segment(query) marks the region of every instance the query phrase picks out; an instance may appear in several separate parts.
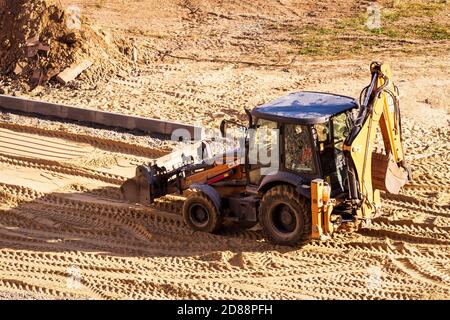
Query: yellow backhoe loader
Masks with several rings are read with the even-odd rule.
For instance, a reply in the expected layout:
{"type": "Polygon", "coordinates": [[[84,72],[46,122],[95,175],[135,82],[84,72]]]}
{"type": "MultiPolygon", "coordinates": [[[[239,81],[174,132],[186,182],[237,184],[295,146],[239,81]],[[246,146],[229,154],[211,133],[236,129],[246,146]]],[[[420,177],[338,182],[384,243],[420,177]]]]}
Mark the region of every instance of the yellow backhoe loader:
{"type": "Polygon", "coordinates": [[[328,93],[310,92],[294,92],[248,111],[249,124],[245,126],[229,121],[221,122],[221,132],[224,137],[232,126],[238,126],[245,133],[242,145],[236,152],[194,163],[189,163],[170,170],[157,165],[142,165],[137,168],[135,177],[125,182],[121,188],[124,198],[134,203],[151,204],[155,199],[171,193],[177,193],[187,195],[182,211],[186,224],[196,231],[217,232],[225,219],[232,220],[249,229],[259,222],[266,237],[271,242],[282,245],[295,245],[306,240],[327,238],[346,223],[357,225],[362,221],[369,221],[380,212],[380,190],[396,194],[411,176],[402,145],[401,119],[399,105],[399,94],[388,65],[375,62],[370,65],[371,83],[361,91],[360,102],[350,97],[328,93]],[[378,127],[384,143],[384,153],[374,153],[378,127]]]}

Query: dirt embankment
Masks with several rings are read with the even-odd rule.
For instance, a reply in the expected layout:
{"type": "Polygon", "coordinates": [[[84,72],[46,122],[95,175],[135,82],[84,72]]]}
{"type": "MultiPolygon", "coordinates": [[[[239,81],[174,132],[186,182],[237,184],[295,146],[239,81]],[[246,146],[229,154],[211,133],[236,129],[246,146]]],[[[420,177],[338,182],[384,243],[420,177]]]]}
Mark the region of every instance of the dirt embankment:
{"type": "Polygon", "coordinates": [[[32,88],[51,80],[64,70],[74,64],[89,60],[93,66],[84,74],[88,78],[101,77],[106,75],[118,65],[111,61],[119,59],[118,54],[112,45],[108,43],[101,34],[93,30],[86,18],[82,17],[76,7],[71,6],[64,8],[58,2],[51,0],[41,0],[33,1],[20,0],[16,1],[0,1],[0,56],[0,72],[15,80],[19,80],[28,84],[32,88]]]}

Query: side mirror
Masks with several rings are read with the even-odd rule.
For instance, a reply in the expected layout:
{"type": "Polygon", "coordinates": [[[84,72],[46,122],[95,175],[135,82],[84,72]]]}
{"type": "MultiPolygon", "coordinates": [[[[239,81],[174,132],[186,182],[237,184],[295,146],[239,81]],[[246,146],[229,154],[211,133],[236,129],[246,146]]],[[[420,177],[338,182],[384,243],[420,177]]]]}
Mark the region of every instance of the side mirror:
{"type": "Polygon", "coordinates": [[[222,137],[225,137],[226,135],[226,126],[227,120],[222,120],[221,124],[220,125],[220,132],[222,137]]]}
{"type": "Polygon", "coordinates": [[[222,120],[221,124],[220,125],[220,132],[222,136],[222,137],[226,137],[226,132],[228,124],[229,125],[233,125],[239,128],[240,130],[245,131],[247,130],[247,127],[242,124],[241,123],[229,120],[222,120]]]}
{"type": "Polygon", "coordinates": [[[248,118],[249,124],[248,128],[249,126],[249,128],[253,128],[253,118],[250,110],[246,108],[244,108],[246,114],[248,118]]]}

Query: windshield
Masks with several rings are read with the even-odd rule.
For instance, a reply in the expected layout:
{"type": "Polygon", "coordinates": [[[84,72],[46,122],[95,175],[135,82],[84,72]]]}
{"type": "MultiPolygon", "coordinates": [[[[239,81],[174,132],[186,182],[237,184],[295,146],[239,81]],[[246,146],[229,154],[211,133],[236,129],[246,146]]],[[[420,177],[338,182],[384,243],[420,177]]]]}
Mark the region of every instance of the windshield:
{"type": "Polygon", "coordinates": [[[309,132],[307,126],[287,124],[285,127],[285,165],[286,169],[291,170],[302,173],[312,173],[315,171],[313,158],[313,154],[311,146],[309,132]]]}

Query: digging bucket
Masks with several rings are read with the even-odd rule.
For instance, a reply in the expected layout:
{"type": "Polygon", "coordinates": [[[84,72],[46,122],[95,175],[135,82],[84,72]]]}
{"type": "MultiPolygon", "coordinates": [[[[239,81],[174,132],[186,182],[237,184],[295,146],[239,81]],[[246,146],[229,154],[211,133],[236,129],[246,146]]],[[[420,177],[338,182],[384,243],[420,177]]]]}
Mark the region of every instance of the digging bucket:
{"type": "Polygon", "coordinates": [[[392,194],[398,194],[401,188],[405,185],[408,180],[408,172],[402,167],[397,165],[393,158],[392,154],[387,155],[378,153],[373,153],[372,160],[372,182],[373,188],[385,191],[392,194]]]}

